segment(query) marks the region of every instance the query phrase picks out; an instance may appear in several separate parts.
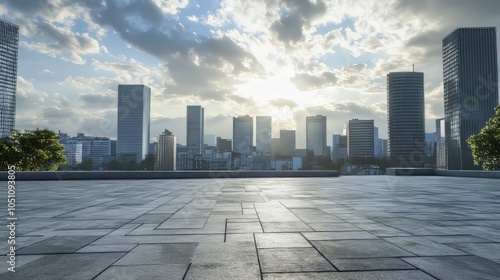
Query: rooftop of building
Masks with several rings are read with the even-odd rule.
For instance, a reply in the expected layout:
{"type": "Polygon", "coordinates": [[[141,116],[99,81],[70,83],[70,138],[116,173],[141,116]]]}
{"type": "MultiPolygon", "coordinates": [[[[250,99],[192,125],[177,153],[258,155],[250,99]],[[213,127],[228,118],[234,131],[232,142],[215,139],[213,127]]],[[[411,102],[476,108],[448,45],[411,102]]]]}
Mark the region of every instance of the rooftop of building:
{"type": "MultiPolygon", "coordinates": [[[[467,178],[431,176],[408,177],[390,176],[348,176],[324,178],[287,178],[127,180],[18,181],[16,185],[16,273],[7,272],[7,227],[1,226],[1,279],[201,279],[482,279],[494,279],[500,276],[500,192],[497,179],[467,178]]],[[[0,197],[5,202],[8,194],[4,189],[0,197]]],[[[1,219],[7,221],[6,211],[1,211],[1,219]]]]}

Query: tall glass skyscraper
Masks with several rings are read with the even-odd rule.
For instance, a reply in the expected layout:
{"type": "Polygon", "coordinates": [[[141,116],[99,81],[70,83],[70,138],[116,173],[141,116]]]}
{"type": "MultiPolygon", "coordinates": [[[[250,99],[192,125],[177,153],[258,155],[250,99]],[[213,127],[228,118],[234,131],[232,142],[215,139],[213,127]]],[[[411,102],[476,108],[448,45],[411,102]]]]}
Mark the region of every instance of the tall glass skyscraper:
{"type": "Polygon", "coordinates": [[[443,39],[443,71],[446,155],[447,169],[452,170],[465,170],[480,169],[479,165],[474,167],[471,149],[465,141],[472,135],[476,134],[485,126],[488,119],[495,115],[494,108],[498,103],[498,77],[496,33],[495,26],[485,28],[458,28],[443,39]]]}
{"type": "Polygon", "coordinates": [[[424,101],[424,74],[420,72],[392,72],[387,75],[387,104],[388,126],[388,151],[392,166],[399,167],[424,167],[425,117],[424,110],[425,106],[424,101]]]}
{"type": "Polygon", "coordinates": [[[374,120],[362,120],[354,119],[348,121],[346,126],[347,130],[347,153],[349,158],[370,158],[374,157],[374,120]]]}
{"type": "Polygon", "coordinates": [[[327,153],[327,135],[326,137],[327,131],[326,116],[318,115],[316,116],[310,116],[306,117],[306,145],[307,149],[313,150],[315,156],[329,156],[327,153]]]}
{"type": "Polygon", "coordinates": [[[271,155],[272,141],[272,116],[256,116],[256,150],[262,155],[271,155]]]}
{"type": "Polygon", "coordinates": [[[15,127],[16,92],[17,80],[17,65],[18,53],[19,31],[19,27],[6,21],[0,20],[0,138],[11,136],[10,133],[15,127]]]}
{"type": "Polygon", "coordinates": [[[296,131],[294,130],[280,130],[280,146],[281,150],[280,155],[283,156],[287,156],[291,157],[294,155],[294,151],[296,148],[296,131]]]}
{"type": "Polygon", "coordinates": [[[253,138],[253,118],[247,115],[243,116],[233,118],[233,152],[248,154],[252,154],[253,138]]]}
{"type": "Polygon", "coordinates": [[[199,154],[203,153],[204,149],[204,108],[200,106],[196,105],[197,106],[187,106],[187,115],[186,119],[187,123],[186,141],[188,150],[194,154],[199,154]]]}
{"type": "Polygon", "coordinates": [[[151,93],[151,89],[144,85],[118,85],[118,109],[117,142],[117,154],[122,155],[126,155],[135,154],[138,163],[148,154],[148,149],[150,138],[150,115],[151,93]]]}

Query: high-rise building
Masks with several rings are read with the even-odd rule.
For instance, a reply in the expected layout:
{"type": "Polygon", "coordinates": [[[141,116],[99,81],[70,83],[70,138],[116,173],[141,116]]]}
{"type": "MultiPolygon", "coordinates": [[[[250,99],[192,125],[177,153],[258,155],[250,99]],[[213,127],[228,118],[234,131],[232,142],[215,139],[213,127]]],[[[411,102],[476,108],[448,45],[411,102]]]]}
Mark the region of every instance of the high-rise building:
{"type": "Polygon", "coordinates": [[[271,137],[272,137],[272,116],[256,116],[256,149],[259,154],[264,155],[271,155],[272,143],[271,137]]]}
{"type": "Polygon", "coordinates": [[[15,127],[16,94],[17,78],[18,47],[19,37],[19,27],[6,21],[0,19],[0,138],[11,136],[10,133],[15,127]]]}
{"type": "Polygon", "coordinates": [[[247,115],[243,116],[235,117],[233,119],[233,152],[241,153],[250,155],[252,154],[253,140],[253,118],[247,115]]]}
{"type": "Polygon", "coordinates": [[[454,170],[464,170],[481,169],[473,164],[472,152],[466,141],[471,135],[476,134],[485,126],[489,118],[495,116],[494,108],[498,103],[498,75],[496,33],[495,27],[486,28],[458,28],[443,39],[443,76],[445,123],[445,132],[447,169],[454,170]]]}
{"type": "Polygon", "coordinates": [[[387,75],[387,103],[388,125],[388,136],[389,154],[392,166],[401,167],[424,167],[425,128],[424,101],[424,74],[420,72],[392,72],[387,75]]]}
{"type": "Polygon", "coordinates": [[[140,162],[148,153],[150,137],[150,115],[151,93],[151,89],[144,85],[118,85],[118,114],[117,137],[117,154],[122,155],[127,155],[136,154],[136,162],[140,162]]]}
{"type": "Polygon", "coordinates": [[[283,156],[290,156],[290,157],[294,155],[294,151],[296,147],[296,131],[294,130],[280,130],[280,146],[281,150],[280,155],[283,156]]]}
{"type": "Polygon", "coordinates": [[[155,170],[176,170],[176,137],[169,130],[165,129],[165,130],[162,134],[158,136],[158,142],[155,149],[155,170]]]}
{"type": "Polygon", "coordinates": [[[204,149],[204,108],[200,106],[187,106],[187,118],[186,116],[187,124],[187,134],[186,138],[188,150],[194,154],[202,154],[204,149]]]}
{"type": "Polygon", "coordinates": [[[350,120],[346,123],[347,137],[347,151],[348,157],[353,158],[365,158],[374,157],[374,120],[362,120],[354,119],[350,120]]]}
{"type": "Polygon", "coordinates": [[[306,117],[306,145],[307,149],[310,149],[314,151],[315,156],[329,156],[327,153],[327,145],[326,140],[327,128],[326,130],[327,125],[327,121],[326,116],[318,115],[316,116],[310,116],[306,117]]]}

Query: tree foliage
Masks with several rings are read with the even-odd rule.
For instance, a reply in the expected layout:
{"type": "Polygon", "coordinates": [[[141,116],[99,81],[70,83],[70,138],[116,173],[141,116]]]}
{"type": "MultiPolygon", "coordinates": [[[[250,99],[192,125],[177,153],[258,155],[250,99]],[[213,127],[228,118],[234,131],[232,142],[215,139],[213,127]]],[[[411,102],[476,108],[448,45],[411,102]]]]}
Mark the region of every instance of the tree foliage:
{"type": "Polygon", "coordinates": [[[466,140],[472,150],[475,165],[482,165],[483,170],[491,170],[500,169],[500,105],[495,107],[496,116],[489,119],[486,126],[477,134],[473,135],[466,140]]]}
{"type": "Polygon", "coordinates": [[[9,165],[14,165],[17,171],[41,171],[56,170],[59,164],[66,164],[66,158],[62,153],[65,147],[60,144],[58,135],[53,131],[46,129],[38,130],[26,130],[23,132],[16,130],[12,132],[10,137],[5,137],[0,139],[0,170],[7,170],[9,165]]]}

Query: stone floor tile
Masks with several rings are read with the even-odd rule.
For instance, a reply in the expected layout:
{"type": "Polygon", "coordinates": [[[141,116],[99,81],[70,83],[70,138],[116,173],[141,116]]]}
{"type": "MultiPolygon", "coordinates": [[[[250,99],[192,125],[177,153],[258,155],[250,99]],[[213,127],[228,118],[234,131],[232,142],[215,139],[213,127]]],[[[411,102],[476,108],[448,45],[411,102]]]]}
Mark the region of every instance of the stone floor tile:
{"type": "Polygon", "coordinates": [[[282,272],[299,272],[322,271],[335,271],[335,268],[322,256],[313,248],[282,248],[278,249],[258,249],[261,267],[263,273],[282,272]]]}
{"type": "Polygon", "coordinates": [[[283,248],[304,247],[313,247],[300,233],[256,233],[255,237],[257,248],[283,248]]]}

